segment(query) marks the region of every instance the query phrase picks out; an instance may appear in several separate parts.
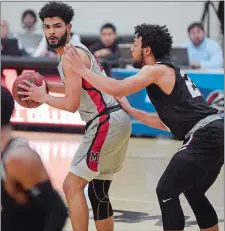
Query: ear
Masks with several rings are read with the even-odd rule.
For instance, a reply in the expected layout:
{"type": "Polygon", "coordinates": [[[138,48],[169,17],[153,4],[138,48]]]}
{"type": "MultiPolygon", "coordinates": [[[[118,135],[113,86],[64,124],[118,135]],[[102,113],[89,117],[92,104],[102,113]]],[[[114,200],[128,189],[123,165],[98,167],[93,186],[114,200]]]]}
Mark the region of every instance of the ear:
{"type": "Polygon", "coordinates": [[[150,55],[151,53],[151,47],[147,46],[145,49],[145,53],[146,55],[150,55]]]}
{"type": "Polygon", "coordinates": [[[72,24],[71,23],[67,25],[67,29],[68,33],[70,33],[72,28],[72,24]]]}

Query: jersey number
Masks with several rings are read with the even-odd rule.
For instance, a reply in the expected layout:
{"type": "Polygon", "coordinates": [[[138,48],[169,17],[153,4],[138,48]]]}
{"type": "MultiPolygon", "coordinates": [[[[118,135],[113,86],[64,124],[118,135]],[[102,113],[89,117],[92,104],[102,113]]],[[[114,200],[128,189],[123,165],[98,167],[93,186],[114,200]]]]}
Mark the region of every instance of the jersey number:
{"type": "Polygon", "coordinates": [[[203,95],[201,93],[197,87],[187,75],[181,70],[180,71],[181,75],[185,80],[185,82],[190,93],[193,98],[203,95]]]}

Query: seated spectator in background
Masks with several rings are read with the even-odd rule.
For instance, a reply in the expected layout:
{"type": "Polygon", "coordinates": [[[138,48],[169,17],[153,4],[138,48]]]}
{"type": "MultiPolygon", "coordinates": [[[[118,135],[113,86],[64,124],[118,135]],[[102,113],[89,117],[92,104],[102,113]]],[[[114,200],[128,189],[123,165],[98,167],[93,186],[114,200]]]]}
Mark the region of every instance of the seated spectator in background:
{"type": "Polygon", "coordinates": [[[36,28],[35,26],[37,21],[37,17],[35,12],[32,10],[27,10],[25,11],[24,11],[21,17],[21,21],[23,29],[23,30],[19,35],[24,47],[26,52],[30,55],[36,57],[38,57],[39,56],[35,54],[41,42],[43,35],[44,34],[39,34],[36,32],[36,28]]]}
{"type": "MultiPolygon", "coordinates": [[[[18,34],[10,32],[8,23],[6,22],[8,21],[2,20],[1,21],[1,39],[17,39],[18,45],[18,47],[20,51],[21,55],[27,55],[27,54],[24,49],[23,44],[18,34]]],[[[1,47],[1,51],[3,48],[4,47],[1,47]]]]}
{"type": "Polygon", "coordinates": [[[24,32],[28,33],[32,33],[36,31],[35,25],[37,21],[37,17],[35,12],[32,10],[27,10],[23,12],[21,19],[24,31],[24,32]]]}
{"type": "MultiPolygon", "coordinates": [[[[100,30],[100,37],[101,41],[96,43],[89,47],[89,50],[96,56],[94,57],[105,59],[105,60],[116,61],[121,57],[118,45],[116,30],[115,26],[113,24],[107,23],[102,26],[100,30]]],[[[107,63],[101,62],[102,65],[105,70],[106,74],[109,75],[110,67],[107,63]]],[[[111,67],[118,67],[119,65],[119,63],[114,63],[116,64],[111,65],[111,67]]]]}
{"type": "Polygon", "coordinates": [[[194,68],[201,68],[205,69],[216,68],[222,68],[223,66],[223,55],[222,48],[216,41],[206,37],[206,33],[205,33],[203,25],[200,23],[196,22],[191,24],[188,28],[188,33],[190,38],[191,39],[185,42],[184,42],[182,46],[188,49],[188,53],[191,67],[194,68]]]}

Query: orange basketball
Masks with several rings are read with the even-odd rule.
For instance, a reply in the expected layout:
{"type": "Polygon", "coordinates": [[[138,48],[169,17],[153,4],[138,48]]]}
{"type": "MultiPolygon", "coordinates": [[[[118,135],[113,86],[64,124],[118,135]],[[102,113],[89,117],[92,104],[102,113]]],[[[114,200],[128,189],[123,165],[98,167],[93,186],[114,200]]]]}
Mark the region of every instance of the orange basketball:
{"type": "MultiPolygon", "coordinates": [[[[41,105],[43,103],[36,102],[32,100],[23,101],[20,99],[25,98],[28,96],[18,95],[17,92],[20,91],[25,91],[27,90],[18,87],[19,84],[27,85],[22,81],[25,80],[26,80],[36,85],[37,86],[41,86],[42,84],[42,80],[44,80],[46,81],[43,76],[42,77],[39,73],[33,72],[26,72],[18,76],[13,85],[12,89],[12,93],[14,98],[17,103],[26,108],[35,108],[41,105]]],[[[48,92],[48,89],[45,90],[48,92]]]]}

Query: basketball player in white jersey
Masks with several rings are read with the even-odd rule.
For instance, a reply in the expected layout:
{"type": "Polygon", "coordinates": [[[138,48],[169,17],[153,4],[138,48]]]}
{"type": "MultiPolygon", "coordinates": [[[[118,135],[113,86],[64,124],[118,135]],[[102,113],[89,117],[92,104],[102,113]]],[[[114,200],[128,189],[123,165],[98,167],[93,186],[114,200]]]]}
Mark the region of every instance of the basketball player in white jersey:
{"type": "Polygon", "coordinates": [[[130,118],[113,97],[103,93],[96,89],[74,72],[67,60],[63,58],[64,47],[68,44],[76,47],[86,67],[98,74],[102,75],[102,78],[106,78],[104,71],[90,52],[84,45],[75,41],[71,40],[70,34],[72,25],[71,24],[74,14],[73,9],[65,3],[57,2],[50,2],[45,5],[38,14],[43,22],[45,35],[49,46],[55,50],[59,56],[60,62],[58,68],[59,73],[63,83],[48,83],[49,92],[64,93],[66,97],[60,98],[47,95],[44,82],[42,87],[37,87],[33,84],[26,81],[24,85],[19,86],[27,91],[17,93],[26,96],[23,100],[32,100],[46,104],[59,109],[74,112],[79,111],[81,117],[87,124],[83,142],[79,147],[72,162],[70,171],[65,180],[63,185],[63,189],[68,203],[71,221],[74,230],[79,231],[88,231],[88,208],[84,193],[85,186],[89,183],[88,194],[92,207],[97,230],[100,231],[112,231],[114,223],[112,207],[108,195],[109,188],[114,174],[120,170],[124,161],[131,131],[131,127],[130,118]]]}

